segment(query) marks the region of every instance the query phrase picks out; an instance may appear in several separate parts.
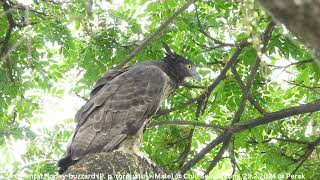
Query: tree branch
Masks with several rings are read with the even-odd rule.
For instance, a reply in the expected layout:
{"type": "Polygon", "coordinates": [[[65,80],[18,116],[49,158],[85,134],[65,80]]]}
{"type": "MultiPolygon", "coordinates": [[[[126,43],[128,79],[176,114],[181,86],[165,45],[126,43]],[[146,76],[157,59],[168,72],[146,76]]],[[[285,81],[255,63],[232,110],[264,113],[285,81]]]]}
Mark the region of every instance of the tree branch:
{"type": "MultiPolygon", "coordinates": [[[[251,69],[250,75],[247,78],[246,86],[243,92],[243,95],[240,102],[238,109],[235,114],[234,119],[233,119],[231,124],[235,124],[235,123],[239,122],[242,114],[245,109],[246,102],[248,98],[250,90],[257,73],[261,60],[259,56],[258,54],[254,65],[251,69]]],[[[274,25],[275,25],[273,21],[271,21],[268,26],[264,33],[263,32],[263,37],[262,42],[263,40],[263,46],[261,50],[261,53],[264,53],[266,50],[267,45],[271,36],[274,25]]]]}
{"type": "Polygon", "coordinates": [[[261,53],[265,53],[266,51],[267,46],[272,34],[272,30],[273,31],[275,25],[276,25],[274,21],[272,19],[271,21],[268,25],[264,33],[262,38],[262,42],[263,46],[261,50],[261,53]]]}
{"type": "MultiPolygon", "coordinates": [[[[284,138],[271,138],[264,140],[260,143],[267,143],[273,140],[275,140],[285,142],[300,144],[308,145],[312,143],[312,142],[298,140],[294,139],[284,138]]],[[[248,142],[252,144],[257,144],[258,142],[257,143],[256,139],[252,139],[248,142]]]]}
{"type": "Polygon", "coordinates": [[[191,149],[193,135],[194,133],[194,128],[192,128],[192,130],[191,128],[188,136],[187,139],[187,144],[183,152],[180,156],[176,162],[179,162],[180,163],[179,167],[183,167],[182,166],[185,162],[188,156],[191,149]]]}
{"type": "Polygon", "coordinates": [[[211,50],[227,46],[233,46],[236,44],[230,43],[225,43],[215,38],[214,38],[209,34],[205,31],[204,30],[199,18],[197,6],[195,4],[195,9],[196,17],[198,24],[199,28],[199,32],[203,34],[205,36],[211,40],[216,44],[217,44],[217,45],[209,47],[206,47],[207,50],[211,50]]]}
{"type": "Polygon", "coordinates": [[[269,65],[267,66],[274,67],[274,69],[283,69],[281,68],[285,69],[292,66],[300,66],[304,64],[315,62],[315,60],[313,59],[308,59],[304,60],[291,63],[285,66],[281,66],[269,65]]]}
{"type": "Polygon", "coordinates": [[[320,100],[316,102],[310,103],[289,108],[280,110],[275,112],[269,113],[264,114],[264,116],[256,118],[255,119],[244,122],[237,123],[233,125],[228,129],[229,133],[234,133],[242,131],[251,128],[270,123],[274,121],[293,116],[302,114],[315,112],[320,111],[320,100]]]}
{"type": "Polygon", "coordinates": [[[189,88],[206,89],[205,88],[204,86],[195,85],[185,82],[181,85],[184,87],[189,88]]]}
{"type": "MultiPolygon", "coordinates": [[[[238,43],[236,50],[230,59],[224,67],[218,76],[212,84],[208,86],[208,88],[204,90],[204,92],[200,95],[198,99],[198,104],[206,104],[204,103],[200,103],[199,101],[206,101],[209,97],[211,93],[220,83],[225,77],[227,72],[230,68],[231,66],[235,64],[243,48],[250,44],[246,41],[241,41],[243,42],[238,43]]],[[[203,113],[206,107],[201,107],[203,113]]]]}
{"type": "Polygon", "coordinates": [[[228,136],[227,136],[223,143],[221,147],[212,161],[207,169],[204,174],[204,177],[208,175],[221,159],[223,154],[224,154],[225,150],[227,149],[229,144],[231,140],[231,135],[230,135],[228,136]]]}
{"type": "MultiPolygon", "coordinates": [[[[257,56],[255,65],[254,65],[250,74],[247,81],[247,85],[243,92],[243,95],[238,109],[235,114],[234,118],[231,124],[233,125],[235,123],[239,122],[240,119],[243,112],[245,108],[245,103],[248,98],[250,88],[251,88],[253,81],[255,78],[260,62],[260,58],[258,57],[257,56]]],[[[231,141],[232,133],[230,134],[226,134],[224,141],[223,139],[223,144],[214,158],[210,164],[208,168],[205,172],[205,175],[208,175],[210,172],[217,164],[220,160],[222,156],[223,152],[224,153],[228,146],[230,141],[231,141]]]]}
{"type": "MultiPolygon", "coordinates": [[[[234,136],[231,140],[228,150],[229,156],[230,161],[232,165],[232,170],[233,168],[231,178],[231,180],[233,176],[236,171],[237,168],[239,172],[240,170],[239,166],[238,166],[235,158],[234,145],[234,136]]],[[[242,179],[243,179],[241,173],[239,173],[242,179]]]]}
{"type": "Polygon", "coordinates": [[[151,122],[148,126],[148,127],[152,127],[166,125],[190,125],[198,127],[202,127],[211,128],[222,130],[225,130],[227,127],[222,126],[213,124],[203,123],[205,122],[192,121],[176,120],[173,120],[169,121],[151,122]]]}
{"type": "MultiPolygon", "coordinates": [[[[231,68],[231,70],[232,72],[235,78],[235,79],[242,90],[243,94],[245,91],[245,85],[243,81],[242,82],[241,78],[236,69],[233,65],[231,68]]],[[[257,101],[255,101],[251,95],[251,94],[249,91],[248,98],[249,101],[257,110],[258,111],[263,115],[266,111],[259,105],[257,101]]]]}
{"type": "Polygon", "coordinates": [[[303,144],[308,145],[313,143],[311,142],[298,140],[294,139],[280,138],[271,138],[270,140],[274,139],[274,140],[286,142],[299,144],[303,144]]]}
{"type": "Polygon", "coordinates": [[[293,85],[305,88],[312,90],[316,89],[320,89],[320,86],[307,86],[301,83],[302,84],[298,84],[293,82],[287,81],[285,80],[287,83],[293,85]]]}
{"type": "Polygon", "coordinates": [[[128,55],[126,59],[124,59],[122,63],[117,66],[118,68],[122,68],[123,67],[133,58],[144,48],[159,34],[171,23],[172,23],[175,18],[189,7],[195,0],[190,0],[179,9],[175,12],[174,13],[169,19],[162,24],[160,26],[156,31],[143,40],[139,46],[132,52],[128,55]]]}
{"type": "MultiPolygon", "coordinates": [[[[174,111],[178,109],[177,107],[173,107],[173,108],[161,110],[160,108],[158,111],[153,117],[153,118],[157,118],[161,116],[169,113],[174,111]]],[[[179,106],[182,107],[187,106],[192,104],[193,103],[198,101],[198,98],[199,100],[202,96],[201,95],[195,98],[190,99],[179,106]]]]}
{"type": "Polygon", "coordinates": [[[320,102],[314,102],[312,103],[306,104],[289,108],[270,113],[266,113],[263,117],[256,118],[245,122],[237,123],[233,125],[225,131],[212,141],[196,155],[179,170],[180,173],[183,174],[196,164],[198,162],[208,153],[215,147],[219,144],[227,140],[232,134],[236,133],[252,128],[262,125],[270,123],[274,121],[293,116],[308,113],[319,111],[320,111],[320,102]]]}
{"type": "Polygon", "coordinates": [[[75,91],[74,90],[74,94],[78,97],[85,101],[85,102],[89,101],[89,99],[85,97],[80,95],[80,94],[75,91]]]}
{"type": "Polygon", "coordinates": [[[297,166],[291,173],[288,178],[288,180],[291,180],[294,175],[302,165],[310,156],[315,149],[320,143],[320,137],[317,138],[317,139],[308,146],[307,150],[303,156],[300,160],[299,164],[297,166]]]}
{"type": "Polygon", "coordinates": [[[225,132],[221,134],[216,138],[212,141],[196,155],[189,161],[184,165],[182,166],[178,172],[178,173],[183,174],[184,174],[198,162],[209,152],[215,147],[227,139],[229,136],[226,135],[227,131],[225,131],[225,132]]]}
{"type": "MultiPolygon", "coordinates": [[[[232,126],[235,123],[239,122],[240,119],[243,112],[245,108],[245,102],[247,101],[251,87],[257,73],[258,68],[260,64],[260,58],[261,57],[257,56],[255,65],[253,66],[250,74],[247,79],[246,87],[244,90],[242,98],[238,109],[236,113],[232,122],[232,126]]],[[[222,146],[210,164],[208,169],[206,170],[205,175],[208,175],[212,169],[216,166],[219,160],[221,159],[222,155],[228,146],[230,141],[231,141],[232,133],[230,134],[226,134],[226,136],[223,142],[222,146]]],[[[263,35],[263,47],[260,52],[265,52],[266,47],[271,35],[274,24],[272,21],[267,28],[263,35]]],[[[235,65],[235,62],[234,64],[231,65],[235,65]]]]}
{"type": "MultiPolygon", "coordinates": [[[[247,80],[247,83],[245,91],[243,94],[239,107],[231,124],[231,128],[227,130],[212,141],[204,148],[192,159],[183,166],[179,171],[182,175],[183,174],[196,164],[199,161],[209,152],[219,144],[222,142],[227,144],[227,146],[230,141],[231,136],[232,138],[232,133],[236,132],[230,131],[230,129],[234,128],[234,124],[238,122],[244,110],[244,106],[248,96],[248,94],[258,69],[260,62],[259,56],[257,56],[255,65],[253,66],[250,74],[247,80]]],[[[224,68],[216,79],[201,96],[208,96],[213,90],[221,81],[230,67],[235,64],[238,57],[242,49],[249,44],[247,41],[243,41],[237,44],[237,49],[235,53],[234,53],[232,57],[225,66],[224,68]]],[[[269,24],[263,35],[263,47],[261,50],[262,53],[264,53],[267,45],[271,36],[274,25],[275,25],[273,21],[269,23],[269,24]]],[[[214,168],[217,163],[212,163],[210,167],[214,168]]],[[[226,150],[223,148],[219,149],[223,152],[226,150]]],[[[219,156],[214,157],[218,158],[219,156]]]]}
{"type": "Polygon", "coordinates": [[[210,94],[224,78],[225,77],[227,72],[230,68],[232,65],[236,63],[237,59],[241,52],[243,48],[250,44],[246,41],[242,41],[244,42],[240,42],[236,50],[233,55],[222,70],[214,82],[207,88],[208,94],[210,94]]]}
{"type": "Polygon", "coordinates": [[[42,15],[43,16],[47,16],[49,15],[43,12],[38,11],[34,9],[30,9],[30,8],[18,3],[18,4],[13,5],[12,8],[23,11],[30,11],[36,14],[40,15],[42,16],[38,16],[43,19],[42,15]]]}
{"type": "Polygon", "coordinates": [[[7,1],[3,0],[2,0],[4,12],[8,22],[8,28],[6,32],[4,40],[2,42],[2,46],[0,50],[0,56],[1,60],[2,58],[5,54],[8,48],[8,44],[11,36],[11,34],[15,26],[15,23],[11,14],[12,13],[9,13],[10,6],[7,1]]]}

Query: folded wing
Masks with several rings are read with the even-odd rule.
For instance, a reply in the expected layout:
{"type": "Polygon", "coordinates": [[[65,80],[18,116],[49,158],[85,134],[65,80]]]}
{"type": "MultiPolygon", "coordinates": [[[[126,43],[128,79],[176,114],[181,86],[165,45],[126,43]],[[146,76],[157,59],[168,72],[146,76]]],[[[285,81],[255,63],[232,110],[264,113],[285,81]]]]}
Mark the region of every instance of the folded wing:
{"type": "Polygon", "coordinates": [[[102,151],[109,151],[114,149],[129,135],[135,134],[143,125],[145,121],[154,115],[158,108],[161,100],[168,89],[170,79],[168,77],[159,67],[152,65],[150,66],[137,66],[119,74],[119,75],[113,78],[104,85],[99,86],[100,89],[95,92],[93,97],[79,110],[76,116],[77,126],[73,139],[69,148],[69,152],[73,160],[76,160],[87,154],[102,151]]]}

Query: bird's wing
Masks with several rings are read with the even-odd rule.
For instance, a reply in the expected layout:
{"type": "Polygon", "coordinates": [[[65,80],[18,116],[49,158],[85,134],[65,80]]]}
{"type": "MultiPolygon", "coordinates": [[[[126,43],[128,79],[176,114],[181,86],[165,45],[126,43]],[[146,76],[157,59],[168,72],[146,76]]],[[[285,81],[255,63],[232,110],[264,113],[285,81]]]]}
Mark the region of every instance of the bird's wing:
{"type": "Polygon", "coordinates": [[[127,68],[125,69],[112,69],[108,71],[98,80],[97,81],[94,86],[90,93],[90,97],[92,97],[99,92],[99,90],[103,87],[114,78],[124,72],[128,70],[127,68]]]}
{"type": "Polygon", "coordinates": [[[104,148],[105,151],[112,150],[122,142],[127,136],[136,133],[147,119],[151,117],[157,110],[162,97],[163,92],[169,80],[163,71],[159,68],[155,66],[138,66],[127,71],[116,77],[106,85],[89,101],[79,110],[76,116],[76,119],[78,123],[74,137],[71,143],[70,150],[71,156],[74,161],[86,154],[100,151],[104,148]],[[107,149],[103,147],[109,147],[107,149]]]}

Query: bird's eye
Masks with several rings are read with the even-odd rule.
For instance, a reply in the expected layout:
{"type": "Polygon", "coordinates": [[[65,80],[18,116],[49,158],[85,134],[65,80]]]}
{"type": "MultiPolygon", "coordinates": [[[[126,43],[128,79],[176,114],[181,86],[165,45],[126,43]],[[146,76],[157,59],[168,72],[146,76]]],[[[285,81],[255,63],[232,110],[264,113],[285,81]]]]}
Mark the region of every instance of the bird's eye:
{"type": "Polygon", "coordinates": [[[187,66],[188,69],[191,69],[191,65],[189,63],[187,66]]]}

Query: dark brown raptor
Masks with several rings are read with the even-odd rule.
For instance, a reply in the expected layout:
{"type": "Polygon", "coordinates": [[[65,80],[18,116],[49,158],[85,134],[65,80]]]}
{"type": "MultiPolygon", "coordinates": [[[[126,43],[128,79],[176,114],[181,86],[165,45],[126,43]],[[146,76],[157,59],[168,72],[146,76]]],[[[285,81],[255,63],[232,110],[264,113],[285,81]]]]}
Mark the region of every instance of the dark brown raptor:
{"type": "Polygon", "coordinates": [[[172,52],[165,43],[166,57],[160,61],[147,61],[139,63],[129,68],[112,70],[104,74],[102,78],[97,81],[91,93],[91,98],[77,113],[75,118],[77,125],[71,142],[67,150],[66,156],[57,162],[60,168],[59,173],[63,173],[68,167],[87,154],[95,153],[103,151],[121,150],[126,152],[135,154],[139,156],[143,156],[138,150],[144,127],[149,120],[157,112],[160,103],[173,93],[183,82],[186,77],[192,77],[200,81],[200,75],[196,72],[195,67],[190,61],[177,54],[172,52]]]}

